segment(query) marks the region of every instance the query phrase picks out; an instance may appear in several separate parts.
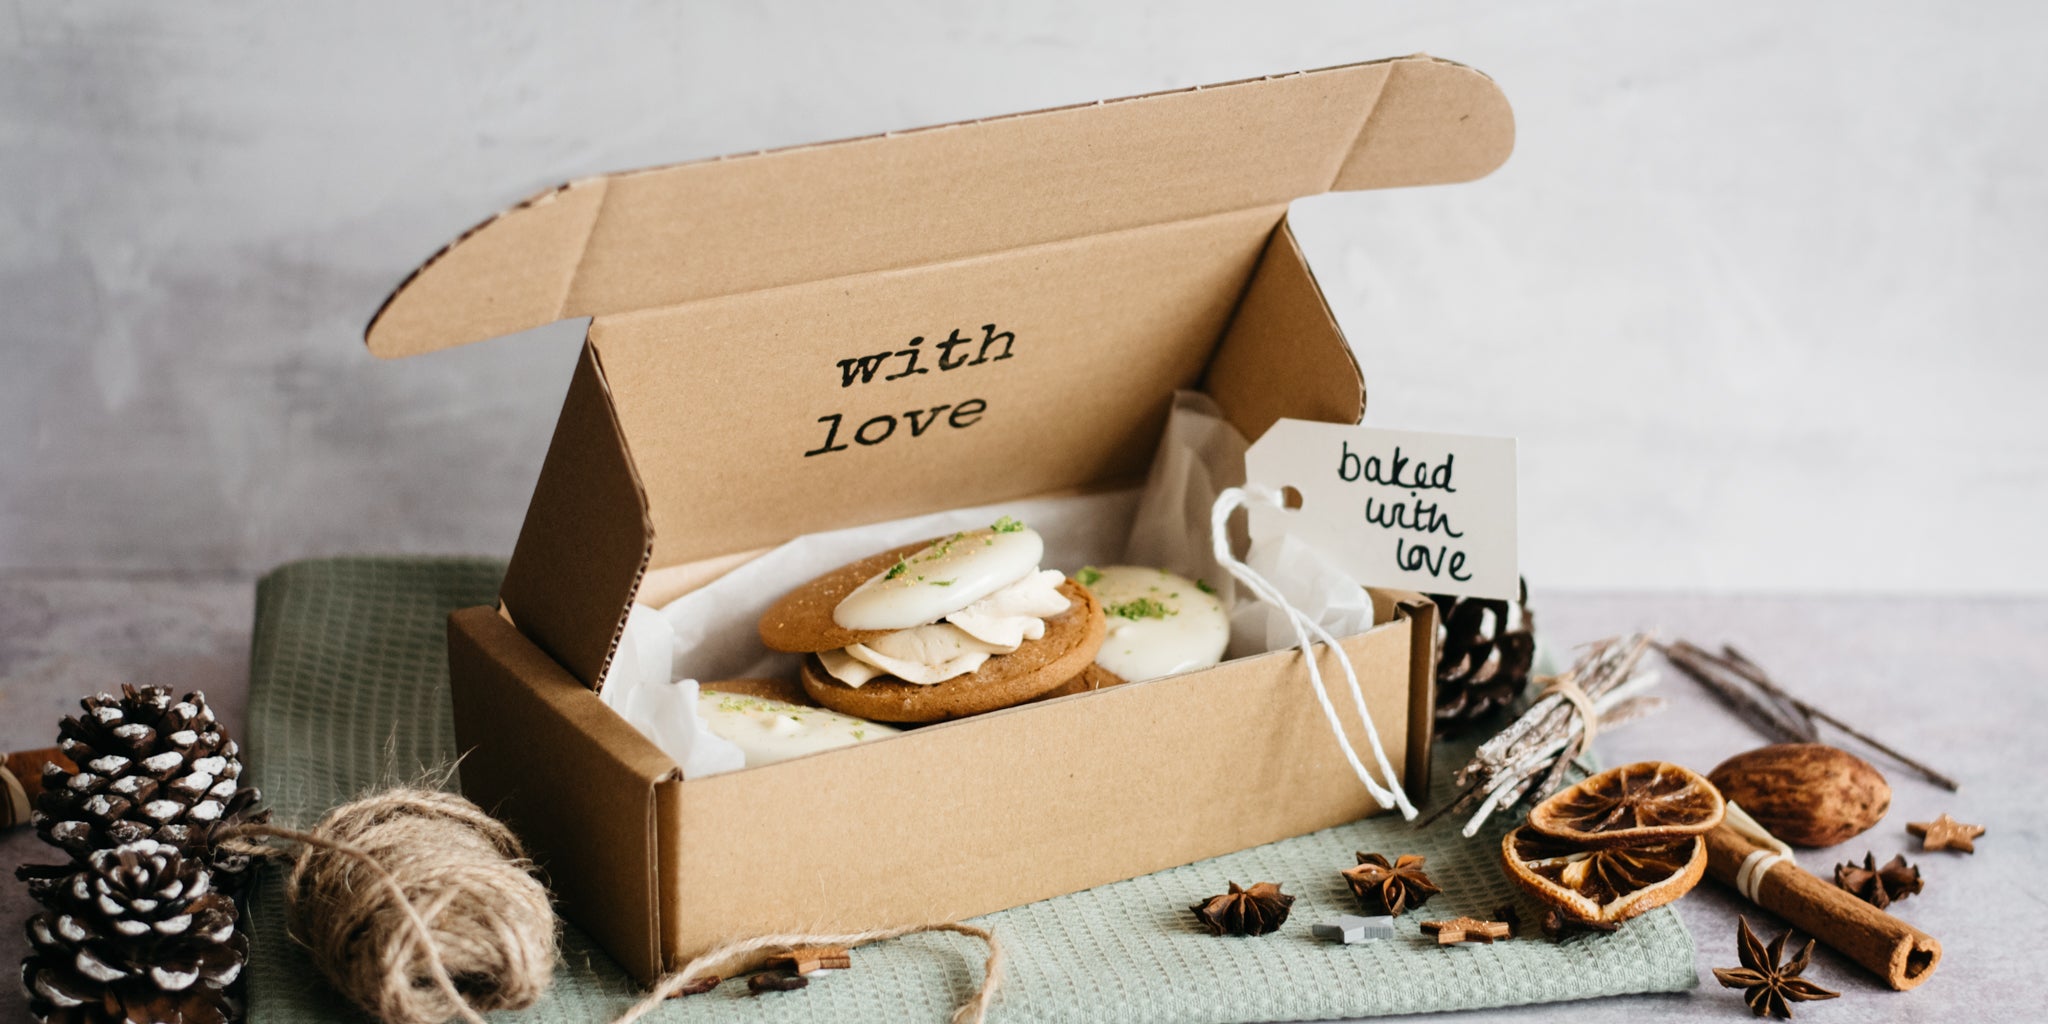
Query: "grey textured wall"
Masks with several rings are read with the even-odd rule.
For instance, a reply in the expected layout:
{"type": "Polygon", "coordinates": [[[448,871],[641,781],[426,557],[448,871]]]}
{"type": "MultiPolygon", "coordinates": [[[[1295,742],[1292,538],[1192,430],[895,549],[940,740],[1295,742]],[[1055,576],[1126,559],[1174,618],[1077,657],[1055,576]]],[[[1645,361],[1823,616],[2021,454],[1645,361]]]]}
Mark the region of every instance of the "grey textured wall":
{"type": "Polygon", "coordinates": [[[242,572],[325,551],[508,551],[573,357],[577,325],[391,365],[363,354],[359,328],[405,271],[461,229],[537,188],[589,173],[1417,51],[1468,61],[1498,78],[1517,108],[1522,141],[1506,169],[1474,187],[1310,200],[1295,216],[1367,367],[1376,423],[1518,434],[1523,440],[1525,561],[1549,585],[2041,590],[2048,550],[2035,521],[2048,502],[2048,438],[2040,408],[2048,371],[2035,295],[2048,267],[2048,9],[2035,4],[1487,3],[1038,3],[995,15],[948,2],[638,5],[564,3],[114,4],[13,2],[0,29],[0,568],[242,572]]]}

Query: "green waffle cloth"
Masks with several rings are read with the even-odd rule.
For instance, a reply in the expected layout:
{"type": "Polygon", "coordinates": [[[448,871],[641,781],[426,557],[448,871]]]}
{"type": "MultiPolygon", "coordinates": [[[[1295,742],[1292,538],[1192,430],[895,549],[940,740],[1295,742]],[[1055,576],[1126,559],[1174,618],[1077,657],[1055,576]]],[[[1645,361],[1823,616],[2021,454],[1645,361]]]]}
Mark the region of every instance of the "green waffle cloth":
{"type": "MultiPolygon", "coordinates": [[[[1326,1019],[1476,1008],[1692,988],[1697,982],[1691,938],[1670,908],[1650,912],[1612,935],[1582,935],[1557,944],[1538,937],[1470,947],[1439,947],[1415,925],[1420,919],[1486,915],[1512,901],[1528,923],[1540,912],[1504,879],[1494,860],[1502,829],[1491,827],[1467,841],[1449,820],[1421,832],[1388,814],[1321,832],[985,916],[1008,952],[1008,973],[990,1017],[1000,1024],[1182,1024],[1326,1019]],[[1338,873],[1359,850],[1424,854],[1443,895],[1400,919],[1394,939],[1345,947],[1311,937],[1313,922],[1359,911],[1338,873]],[[1195,927],[1188,907],[1232,882],[1274,881],[1298,896],[1286,926],[1264,938],[1212,937],[1195,927]]],[[[290,563],[258,583],[247,750],[254,777],[282,825],[309,826],[329,808],[375,788],[445,771],[456,755],[443,642],[447,611],[494,601],[503,564],[494,560],[437,558],[341,558],[290,563]]],[[[804,990],[749,997],[745,985],[728,983],[708,994],[673,1000],[651,1019],[671,1021],[942,1022],[979,981],[983,947],[967,937],[933,933],[862,947],[852,970],[822,976],[804,990]]],[[[324,984],[285,928],[280,871],[271,869],[250,899],[249,1019],[260,1024],[364,1019],[324,984]]],[[[564,958],[548,996],[528,1010],[491,1015],[502,1022],[604,1022],[640,994],[625,974],[573,924],[564,928],[564,958]]],[[[1445,782],[1458,752],[1440,751],[1436,777],[1445,782]]]]}

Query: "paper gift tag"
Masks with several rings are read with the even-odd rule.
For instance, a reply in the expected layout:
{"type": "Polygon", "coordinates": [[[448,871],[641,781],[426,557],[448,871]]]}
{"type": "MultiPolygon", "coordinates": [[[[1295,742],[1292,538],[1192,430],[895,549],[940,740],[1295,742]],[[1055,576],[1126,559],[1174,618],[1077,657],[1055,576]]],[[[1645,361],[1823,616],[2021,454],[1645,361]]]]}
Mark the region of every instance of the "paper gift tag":
{"type": "Polygon", "coordinates": [[[1290,508],[1280,509],[1260,504],[1249,507],[1249,528],[1255,543],[1290,534],[1325,553],[1362,584],[1430,593],[1514,600],[1518,595],[1515,439],[1383,429],[1282,418],[1247,450],[1247,481],[1288,494],[1290,508]]]}

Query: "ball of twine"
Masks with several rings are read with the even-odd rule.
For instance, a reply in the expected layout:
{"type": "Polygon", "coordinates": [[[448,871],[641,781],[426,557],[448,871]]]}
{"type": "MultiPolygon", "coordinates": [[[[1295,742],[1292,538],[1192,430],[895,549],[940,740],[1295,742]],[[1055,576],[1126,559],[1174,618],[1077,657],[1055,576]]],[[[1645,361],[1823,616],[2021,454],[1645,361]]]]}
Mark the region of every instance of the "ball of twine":
{"type": "MultiPolygon", "coordinates": [[[[293,935],[332,985],[383,1024],[442,1024],[453,1017],[484,1024],[483,1011],[525,1008],[546,992],[557,957],[557,924],[549,898],[512,832],[473,803],[452,793],[401,786],[336,807],[309,832],[260,823],[239,826],[238,837],[277,837],[300,845],[296,853],[235,839],[241,852],[293,860],[286,886],[287,918],[293,935]]],[[[759,967],[764,955],[814,945],[855,945],[923,932],[952,932],[981,940],[988,950],[981,983],[953,1015],[954,1024],[983,1024],[1004,975],[1004,950],[991,930],[959,922],[937,922],[842,934],[766,935],[727,943],[688,962],[612,1022],[629,1024],[701,981],[759,967]]]]}
{"type": "Polygon", "coordinates": [[[251,830],[302,843],[285,886],[290,929],[330,984],[385,1024],[439,1024],[455,1017],[482,1024],[481,1012],[529,1006],[550,984],[557,955],[557,924],[549,898],[512,832],[465,798],[429,789],[401,786],[336,807],[308,833],[261,825],[251,830]]]}

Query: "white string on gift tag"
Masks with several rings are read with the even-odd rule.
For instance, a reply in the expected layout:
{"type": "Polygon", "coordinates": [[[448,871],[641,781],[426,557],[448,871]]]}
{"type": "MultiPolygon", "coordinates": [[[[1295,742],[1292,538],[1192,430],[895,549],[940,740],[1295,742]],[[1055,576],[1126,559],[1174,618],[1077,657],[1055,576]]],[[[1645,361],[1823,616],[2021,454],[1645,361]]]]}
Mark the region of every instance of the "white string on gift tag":
{"type": "Polygon", "coordinates": [[[1286,507],[1281,494],[1256,483],[1220,491],[1212,508],[1212,549],[1216,562],[1256,596],[1284,613],[1297,639],[1317,701],[1348,764],[1369,793],[1383,807],[1396,807],[1408,821],[1418,814],[1395,774],[1366,704],[1354,666],[1340,643],[1322,626],[1295,607],[1270,581],[1232,553],[1227,523],[1232,512],[1255,501],[1281,508],[1286,507]],[[1347,735],[1326,688],[1313,647],[1312,634],[1335,654],[1343,671],[1377,765],[1388,784],[1382,786],[1362,762],[1347,735]]]}

